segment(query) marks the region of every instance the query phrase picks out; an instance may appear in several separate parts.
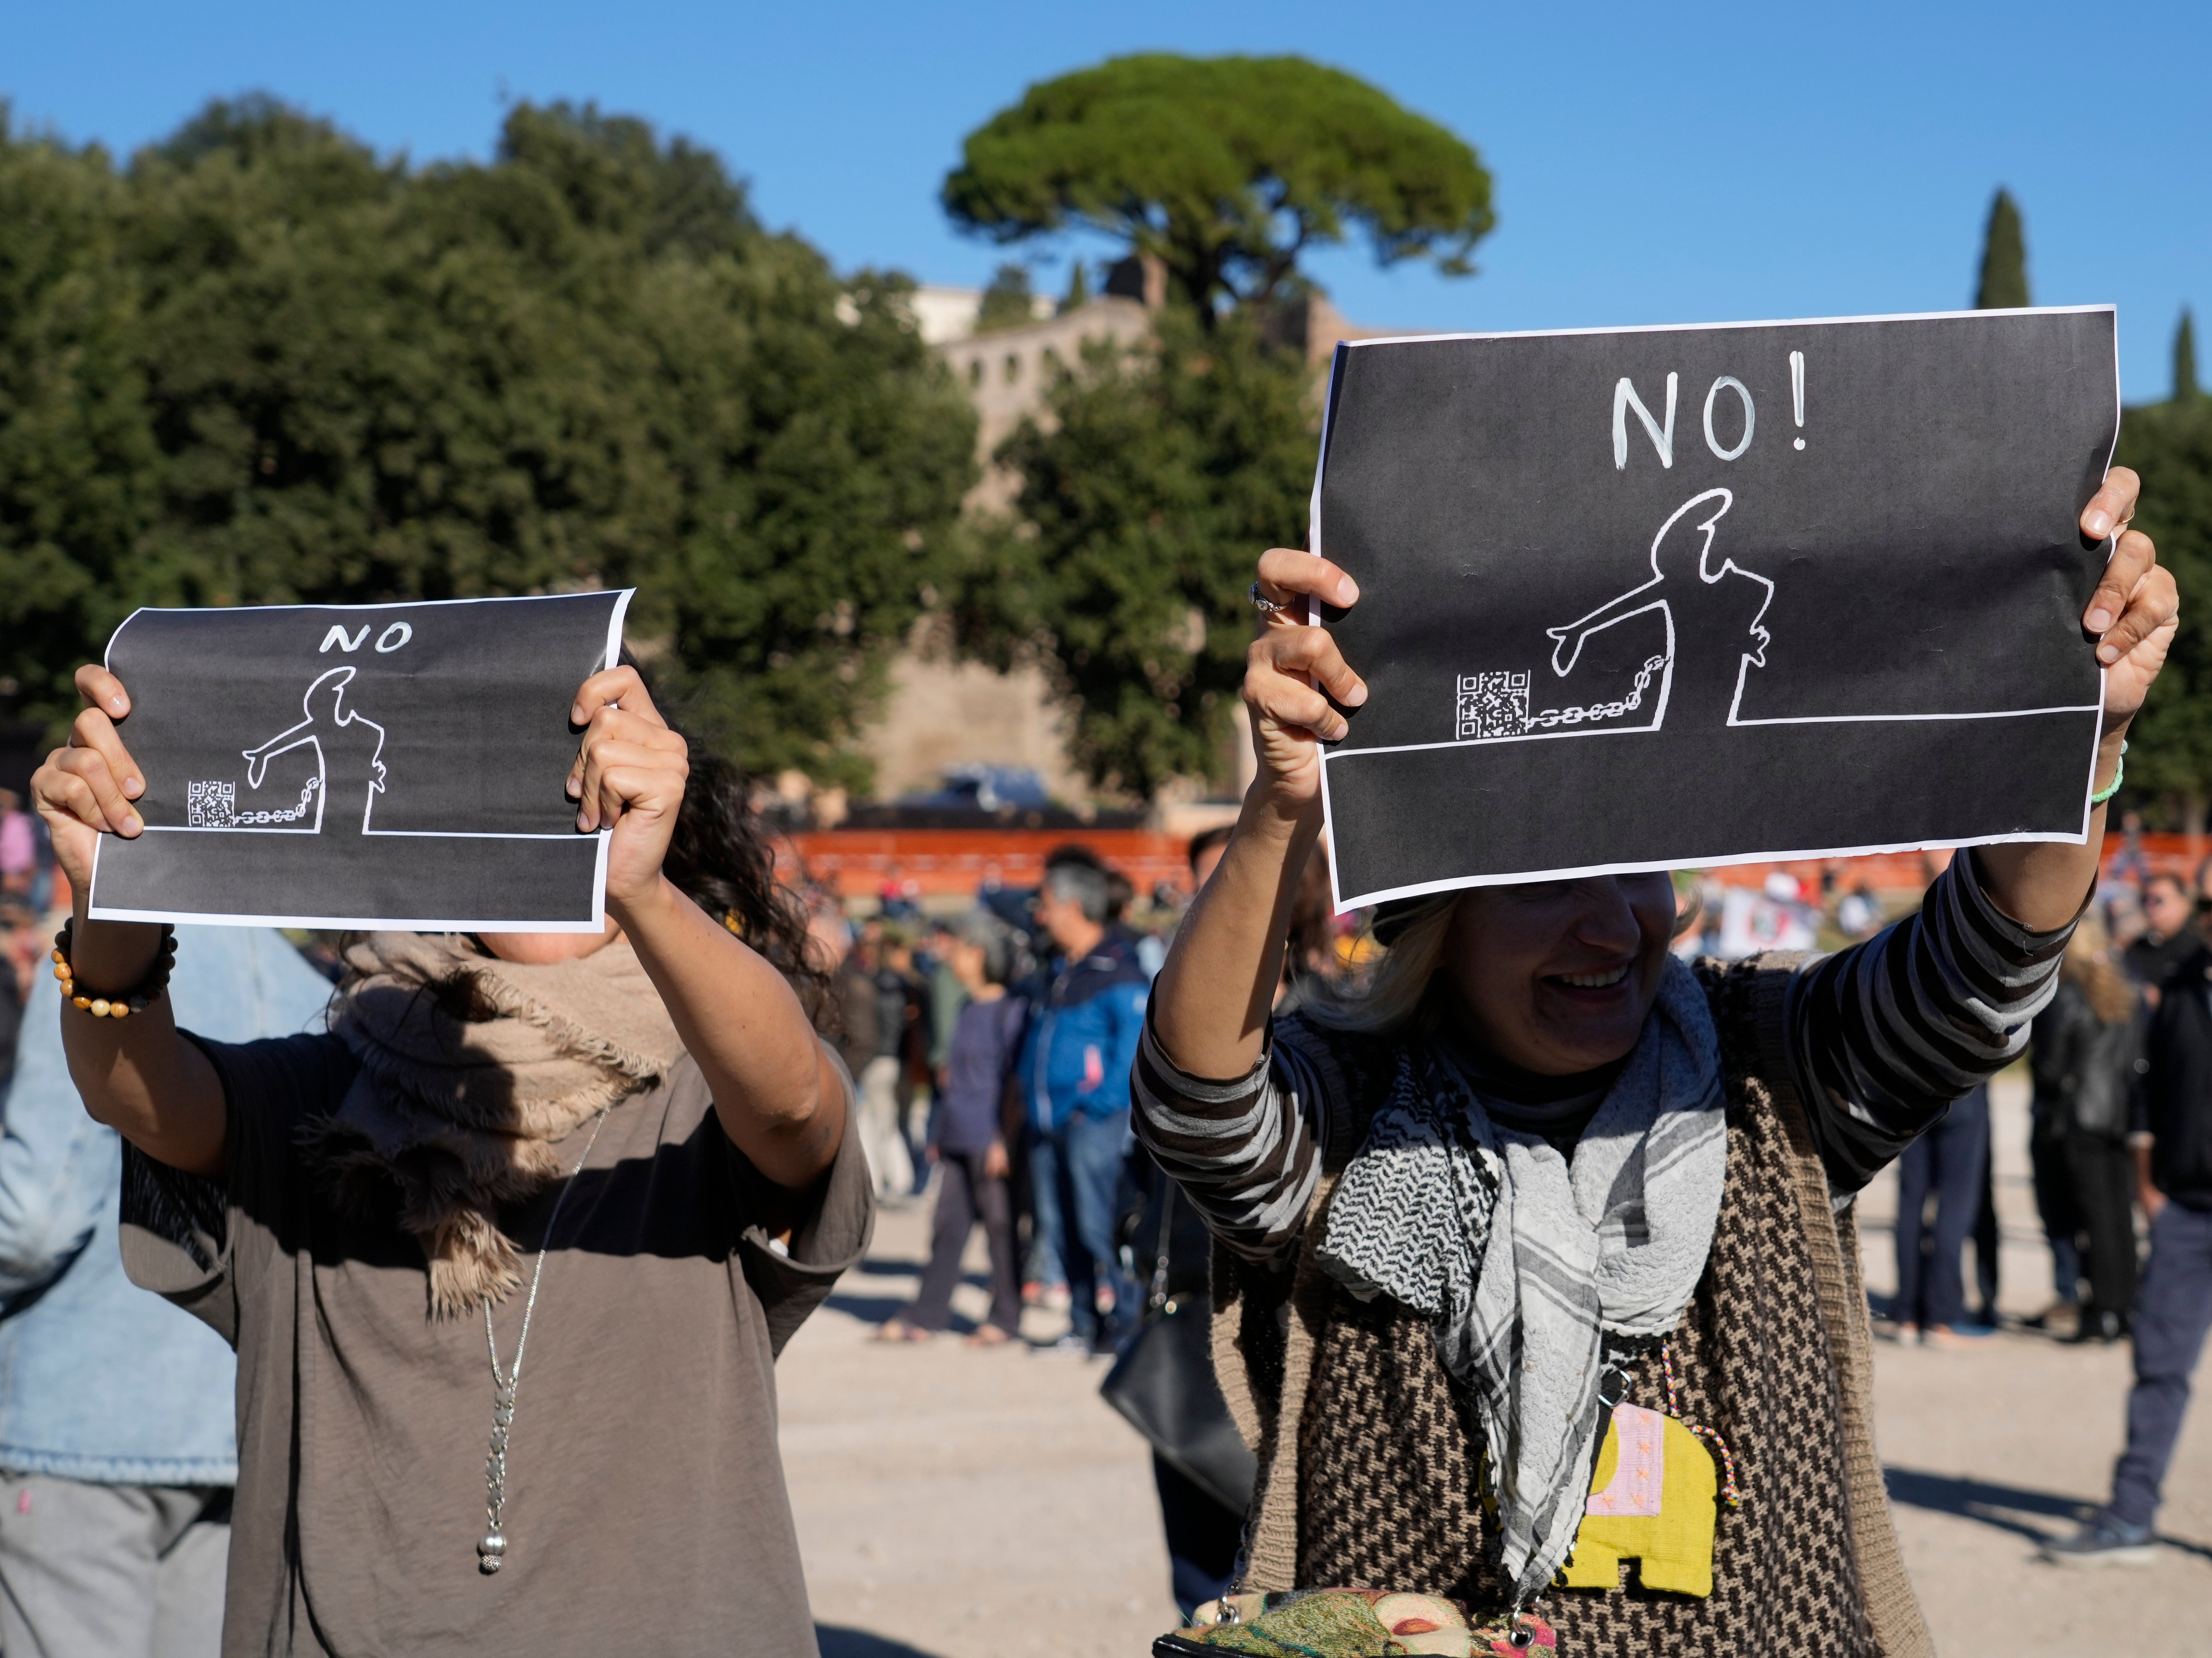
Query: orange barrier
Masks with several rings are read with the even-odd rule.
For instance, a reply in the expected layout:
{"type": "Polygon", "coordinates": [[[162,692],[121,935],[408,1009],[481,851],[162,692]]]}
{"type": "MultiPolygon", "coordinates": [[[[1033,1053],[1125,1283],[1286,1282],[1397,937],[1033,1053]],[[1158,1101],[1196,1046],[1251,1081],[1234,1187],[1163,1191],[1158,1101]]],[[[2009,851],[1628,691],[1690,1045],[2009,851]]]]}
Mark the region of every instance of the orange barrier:
{"type": "MultiPolygon", "coordinates": [[[[1180,890],[1188,885],[1185,838],[1149,829],[1065,830],[808,830],[777,841],[778,873],[788,884],[808,878],[848,899],[876,896],[889,882],[920,897],[969,896],[989,879],[1009,887],[1033,887],[1040,881],[1045,853],[1061,845],[1085,844],[1128,877],[1142,896],[1163,882],[1180,890]]],[[[1863,881],[1874,891],[1919,891],[1951,859],[1949,851],[1727,865],[1710,872],[1722,884],[1759,886],[1774,870],[1785,871],[1817,892],[1824,869],[1833,868],[1838,890],[1847,890],[1863,881]]],[[[2192,878],[2212,843],[2181,835],[2148,834],[2141,837],[2144,859],[2153,871],[2171,871],[2192,878]]],[[[2123,837],[2115,832],[2107,836],[2102,861],[2107,870],[2123,848],[2123,837]]]]}
{"type": "Polygon", "coordinates": [[[1178,888],[1188,886],[1187,838],[1150,829],[1091,830],[904,829],[807,831],[786,837],[776,843],[778,875],[788,884],[809,879],[847,899],[876,896],[888,883],[921,897],[971,896],[988,881],[1020,889],[1038,885],[1046,854],[1061,845],[1084,844],[1128,878],[1142,896],[1163,881],[1178,888]]]}

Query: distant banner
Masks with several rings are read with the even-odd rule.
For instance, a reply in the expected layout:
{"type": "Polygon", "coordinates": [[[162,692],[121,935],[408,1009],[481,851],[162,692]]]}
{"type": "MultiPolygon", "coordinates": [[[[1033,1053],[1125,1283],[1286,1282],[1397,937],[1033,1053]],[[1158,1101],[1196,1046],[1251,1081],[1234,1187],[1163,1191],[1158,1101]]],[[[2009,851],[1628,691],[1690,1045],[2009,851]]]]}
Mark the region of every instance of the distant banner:
{"type": "Polygon", "coordinates": [[[1346,343],[1335,355],[1315,491],[1312,544],[1357,579],[1363,597],[1349,613],[1322,612],[1370,695],[1322,760],[1339,908],[1474,884],[2010,841],[2080,841],[2085,833],[2103,685],[2078,621],[2111,549],[2082,542],[2076,519],[2108,467],[2119,413],[2111,307],[1715,326],[1346,343]]]}
{"type": "Polygon", "coordinates": [[[429,931],[599,931],[604,924],[605,834],[580,835],[564,785],[580,740],[568,722],[576,689],[592,673],[616,663],[629,590],[566,595],[369,606],[297,606],[137,611],[116,629],[106,659],[133,699],[119,733],[144,774],[141,836],[100,836],[89,902],[93,918],[429,931]]]}

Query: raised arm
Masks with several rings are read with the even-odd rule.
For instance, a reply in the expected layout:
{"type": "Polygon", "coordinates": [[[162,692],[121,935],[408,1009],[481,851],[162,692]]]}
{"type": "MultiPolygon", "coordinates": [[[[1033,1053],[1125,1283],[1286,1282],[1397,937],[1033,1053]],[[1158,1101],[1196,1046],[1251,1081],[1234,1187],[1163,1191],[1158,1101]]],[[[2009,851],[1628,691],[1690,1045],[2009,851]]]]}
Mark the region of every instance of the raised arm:
{"type": "Polygon", "coordinates": [[[1341,738],[1348,726],[1316,684],[1345,707],[1358,707],[1367,696],[1365,683],[1346,665],[1328,630],[1299,623],[1309,594],[1339,608],[1356,604],[1358,590],[1352,579],[1326,560],[1306,553],[1274,548],[1259,562],[1261,589],[1286,608],[1272,612],[1249,653],[1243,693],[1250,714],[1259,770],[1219,865],[1192,902],[1153,989],[1152,1019],[1158,1040],[1174,1066],[1199,1078],[1242,1078],[1257,1062],[1280,969],[1285,935],[1299,876],[1322,825],[1318,739],[1341,738]]]}
{"type": "Polygon", "coordinates": [[[708,1085],[722,1128],[765,1177],[787,1187],[805,1187],[828,1169],[842,1143],[846,1117],[845,1088],[839,1072],[783,975],[682,893],[662,872],[689,772],[686,741],[662,720],[635,670],[622,666],[593,676],[580,687],[571,718],[586,730],[568,785],[582,831],[609,826],[606,906],[635,950],[708,1085]]]}
{"type": "MultiPolygon", "coordinates": [[[[98,837],[103,831],[133,839],[143,830],[143,821],[131,803],[144,793],[143,776],[122,740],[116,723],[128,718],[131,702],[122,683],[103,667],[88,664],[77,671],[76,685],[87,705],[74,724],[69,745],[52,753],[33,778],[33,799],[51,831],[58,861],[70,884],[75,908],[72,967],[81,994],[127,995],[146,978],[160,947],[161,929],[149,924],[88,921],[87,912],[98,837]]],[[[115,1128],[150,1157],[185,1172],[219,1178],[224,1172],[226,1121],[222,1087],[210,1063],[175,1027],[169,999],[163,994],[140,1013],[122,1020],[99,1017],[65,1004],[60,1010],[64,1044],[71,1078],[92,1117],[115,1128]]]]}

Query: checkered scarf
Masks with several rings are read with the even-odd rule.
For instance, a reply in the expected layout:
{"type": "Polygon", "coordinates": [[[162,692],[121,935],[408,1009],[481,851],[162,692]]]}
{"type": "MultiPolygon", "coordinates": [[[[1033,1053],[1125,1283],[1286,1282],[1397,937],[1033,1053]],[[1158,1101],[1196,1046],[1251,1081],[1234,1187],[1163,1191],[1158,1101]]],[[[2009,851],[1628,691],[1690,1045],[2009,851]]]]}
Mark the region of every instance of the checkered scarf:
{"type": "Polygon", "coordinates": [[[1503,1566],[1522,1603],[1549,1580],[1570,1552],[1584,1507],[1608,1344],[1668,1334],[1678,1321],[1704,1271],[1723,1189],[1727,1140],[1717,1036],[1705,998],[1686,965],[1669,957],[1655,1009],[1625,1067],[1577,1145],[1571,1163],[1545,1139],[1498,1125],[1461,1072],[1431,1045],[1407,1045],[1389,1097],[1338,1184],[1316,1261],[1357,1296],[1387,1295],[1427,1315],[1446,1370],[1473,1395],[1483,1435],[1485,1493],[1497,1507],[1503,1566]]]}

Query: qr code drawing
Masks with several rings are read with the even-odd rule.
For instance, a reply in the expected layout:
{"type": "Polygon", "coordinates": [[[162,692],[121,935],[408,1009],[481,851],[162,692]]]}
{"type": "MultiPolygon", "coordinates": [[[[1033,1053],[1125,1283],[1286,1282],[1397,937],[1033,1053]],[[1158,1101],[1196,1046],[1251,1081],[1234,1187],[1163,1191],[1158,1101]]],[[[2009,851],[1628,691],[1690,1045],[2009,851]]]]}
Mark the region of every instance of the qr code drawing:
{"type": "Polygon", "coordinates": [[[216,829],[234,827],[238,822],[234,781],[191,781],[188,783],[187,814],[189,828],[216,829]]]}
{"type": "Polygon", "coordinates": [[[1528,732],[1529,721],[1530,673],[1500,671],[1457,677],[1456,736],[1459,739],[1518,737],[1528,732]]]}

